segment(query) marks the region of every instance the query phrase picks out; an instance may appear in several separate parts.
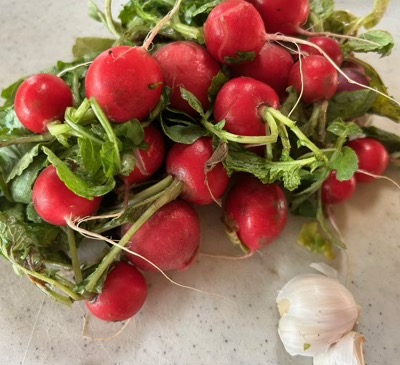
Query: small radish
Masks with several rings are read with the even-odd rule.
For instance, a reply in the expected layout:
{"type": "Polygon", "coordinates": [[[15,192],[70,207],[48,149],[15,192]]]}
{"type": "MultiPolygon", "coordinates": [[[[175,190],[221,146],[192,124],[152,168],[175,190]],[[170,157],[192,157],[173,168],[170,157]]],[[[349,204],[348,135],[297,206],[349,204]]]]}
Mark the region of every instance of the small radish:
{"type": "MultiPolygon", "coordinates": [[[[323,36],[315,36],[309,38],[308,41],[318,46],[335,62],[337,66],[341,66],[343,62],[343,53],[341,49],[340,44],[334,39],[329,37],[323,36]]],[[[300,50],[302,54],[311,55],[321,55],[321,53],[315,48],[309,45],[301,45],[300,50]]]]}
{"type": "Polygon", "coordinates": [[[293,86],[297,91],[298,93],[302,92],[302,100],[307,103],[314,103],[320,101],[331,99],[335,94],[338,80],[338,72],[324,56],[318,55],[311,55],[303,58],[295,63],[292,68],[289,75],[289,84],[293,86]]]}
{"type": "Polygon", "coordinates": [[[144,141],[147,145],[147,149],[135,149],[133,152],[136,162],[134,170],[127,176],[121,177],[129,184],[137,184],[145,181],[152,177],[159,169],[163,162],[165,154],[165,142],[163,136],[159,130],[151,124],[144,129],[144,141]]]}
{"type": "Polygon", "coordinates": [[[260,113],[261,108],[265,106],[270,106],[276,109],[280,108],[279,98],[275,91],[269,86],[259,81],[249,77],[241,77],[232,79],[225,84],[218,93],[215,101],[214,112],[214,118],[217,123],[225,119],[224,129],[235,134],[245,136],[257,136],[266,135],[266,124],[263,120],[260,113]]]}
{"type": "MultiPolygon", "coordinates": [[[[372,138],[361,138],[350,141],[347,145],[354,150],[358,158],[358,168],[370,174],[377,175],[382,175],[388,166],[389,162],[389,155],[386,149],[382,143],[372,138]]],[[[374,181],[376,177],[365,174],[361,172],[357,172],[354,177],[358,183],[369,183],[374,181]]]]}
{"type": "Polygon", "coordinates": [[[47,124],[54,121],[63,121],[65,112],[67,108],[73,106],[73,95],[68,85],[60,78],[51,74],[36,74],[24,80],[17,90],[15,97],[14,106],[17,117],[23,126],[32,132],[39,134],[47,133],[47,124]]]}
{"type": "Polygon", "coordinates": [[[270,184],[263,184],[256,177],[249,175],[243,175],[236,183],[229,192],[224,204],[224,222],[228,232],[235,232],[241,242],[250,252],[254,252],[271,243],[280,235],[286,224],[288,211],[287,202],[284,192],[276,183],[270,184]]]}
{"type": "Polygon", "coordinates": [[[309,0],[246,0],[250,3],[254,5],[261,15],[268,33],[282,33],[288,35],[293,35],[298,33],[301,31],[301,27],[306,23],[310,12],[310,5],[309,0]]]}
{"type": "Polygon", "coordinates": [[[102,292],[89,301],[86,301],[86,306],[91,313],[96,317],[102,320],[109,322],[123,321],[128,319],[135,315],[143,306],[147,297],[147,286],[144,276],[133,266],[124,262],[118,262],[108,273],[103,286],[102,292]]]}
{"type": "Polygon", "coordinates": [[[167,172],[183,183],[183,189],[181,197],[192,204],[203,205],[211,204],[216,199],[221,198],[227,188],[229,181],[229,177],[221,162],[219,163],[206,173],[207,163],[213,155],[212,139],[208,137],[203,137],[189,145],[177,143],[173,145],[168,153],[166,160],[166,168],[167,172]]]}
{"type": "Polygon", "coordinates": [[[266,42],[259,53],[253,61],[230,65],[233,76],[237,77],[240,76],[245,76],[253,78],[266,84],[272,87],[280,97],[286,95],[286,89],[288,85],[288,78],[290,70],[294,63],[294,61],[290,53],[282,47],[276,44],[266,42]]]}
{"type": "Polygon", "coordinates": [[[324,182],[321,188],[321,199],[324,204],[339,204],[344,202],[350,199],[353,195],[356,189],[356,180],[354,176],[351,177],[351,179],[342,181],[337,180],[336,175],[336,171],[331,171],[328,177],[324,182]]]}
{"type": "MultiPolygon", "coordinates": [[[[144,257],[154,264],[154,266],[139,257],[132,254],[127,254],[128,259],[137,267],[142,270],[149,271],[157,271],[156,267],[162,271],[177,270],[185,270],[191,265],[197,253],[200,244],[201,232],[200,221],[196,211],[190,204],[180,199],[176,199],[159,209],[132,237],[126,247],[132,251],[144,257]]],[[[132,226],[129,224],[122,226],[122,233],[125,233],[132,226]]]]}
{"type": "Polygon", "coordinates": [[[182,98],[180,88],[183,87],[194,95],[200,102],[204,110],[208,109],[210,105],[209,98],[209,91],[214,77],[220,72],[221,68],[217,62],[208,52],[205,48],[196,43],[188,41],[177,41],[168,44],[157,50],[153,55],[160,65],[165,79],[165,85],[171,89],[170,104],[172,108],[186,113],[192,116],[197,116],[197,112],[182,98]]]}
{"type": "Polygon", "coordinates": [[[87,72],[85,83],[86,96],[89,98],[95,98],[109,119],[113,122],[119,123],[126,122],[132,119],[142,120],[148,117],[151,112],[159,102],[163,88],[163,77],[161,68],[157,61],[142,47],[117,46],[103,52],[94,59],[87,72]]]}
{"type": "Polygon", "coordinates": [[[69,219],[82,218],[91,215],[96,212],[100,205],[102,197],[95,197],[91,200],[79,196],[69,190],[62,180],[58,177],[57,172],[54,166],[50,165],[41,172],[33,185],[32,198],[34,208],[40,217],[48,223],[59,226],[66,226],[69,219]]]}
{"type": "Polygon", "coordinates": [[[361,72],[355,68],[341,68],[342,72],[348,77],[359,84],[351,83],[341,74],[338,75],[338,82],[337,86],[336,93],[347,92],[351,92],[364,89],[362,85],[369,86],[369,81],[366,75],[361,72]]]}

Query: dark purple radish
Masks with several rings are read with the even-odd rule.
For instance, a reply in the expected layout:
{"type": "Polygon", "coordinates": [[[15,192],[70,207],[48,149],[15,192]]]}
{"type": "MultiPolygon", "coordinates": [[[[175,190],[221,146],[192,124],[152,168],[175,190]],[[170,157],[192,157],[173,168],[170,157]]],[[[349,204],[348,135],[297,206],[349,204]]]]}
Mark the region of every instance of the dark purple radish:
{"type": "Polygon", "coordinates": [[[250,62],[247,62],[235,65],[231,65],[231,69],[233,76],[237,77],[242,76],[250,77],[260,81],[272,87],[280,97],[285,96],[288,83],[288,78],[290,70],[294,63],[294,61],[290,53],[282,47],[276,44],[266,42],[254,60],[250,62]]]}
{"type": "Polygon", "coordinates": [[[223,86],[217,95],[214,108],[214,118],[216,123],[225,120],[224,129],[231,133],[244,136],[261,136],[267,134],[266,124],[263,120],[260,112],[264,106],[269,106],[278,110],[280,106],[279,97],[273,89],[269,86],[260,81],[247,77],[239,77],[230,80],[223,86]]]}
{"type": "Polygon", "coordinates": [[[168,153],[166,160],[166,169],[168,173],[183,183],[183,189],[181,197],[192,204],[201,205],[205,205],[213,203],[216,199],[220,199],[228,187],[229,177],[222,163],[219,163],[206,173],[206,164],[213,155],[212,139],[208,137],[203,137],[190,144],[174,144],[168,153]]]}
{"type": "MultiPolygon", "coordinates": [[[[200,221],[197,213],[191,205],[180,199],[176,199],[159,209],[132,237],[126,247],[132,251],[144,257],[155,265],[152,264],[133,254],[127,254],[128,259],[138,268],[145,271],[155,271],[185,270],[191,265],[198,251],[201,235],[200,221]]],[[[122,233],[124,233],[132,226],[128,224],[122,227],[122,233]]]]}
{"type": "Polygon", "coordinates": [[[222,64],[226,64],[239,63],[244,60],[248,60],[255,56],[261,49],[265,41],[265,29],[263,21],[260,15],[253,5],[243,0],[228,0],[216,6],[210,13],[204,25],[204,33],[206,46],[211,55],[222,64]]]}
{"type": "Polygon", "coordinates": [[[208,109],[210,105],[209,96],[209,89],[211,86],[213,78],[220,72],[221,68],[217,62],[208,52],[205,48],[196,43],[187,41],[177,41],[168,44],[162,47],[155,52],[153,56],[160,64],[164,77],[165,85],[171,89],[170,102],[171,108],[179,110],[193,116],[197,116],[198,113],[182,98],[180,88],[182,87],[191,92],[200,102],[204,110],[208,109]]]}
{"type": "Polygon", "coordinates": [[[254,252],[270,244],[279,237],[285,226],[288,212],[287,201],[284,193],[278,184],[263,184],[258,179],[251,175],[243,175],[236,183],[229,192],[224,203],[224,223],[229,234],[236,234],[242,245],[246,247],[250,252],[254,252]]]}
{"type": "MultiPolygon", "coordinates": [[[[329,37],[323,36],[315,36],[308,39],[309,42],[316,45],[321,48],[336,65],[340,67],[343,62],[343,53],[341,49],[340,44],[334,39],[329,37]]],[[[309,45],[300,45],[300,52],[305,55],[321,55],[319,50],[309,45]]]]}
{"type": "Polygon", "coordinates": [[[366,89],[361,85],[369,86],[369,81],[366,75],[361,72],[355,68],[342,68],[341,70],[348,78],[355,82],[349,82],[344,75],[339,73],[337,86],[336,93],[347,92],[351,92],[359,90],[366,89]]]}
{"type": "Polygon", "coordinates": [[[298,93],[302,93],[301,97],[304,102],[309,103],[313,103],[326,100],[329,100],[335,95],[338,81],[338,72],[334,67],[324,56],[318,55],[311,55],[303,58],[295,63],[292,68],[289,75],[289,84],[293,86],[298,93]]]}
{"type": "Polygon", "coordinates": [[[254,5],[261,15],[268,33],[282,33],[286,35],[293,35],[298,33],[307,20],[310,12],[310,7],[309,0],[246,0],[250,3],[254,5]]]}

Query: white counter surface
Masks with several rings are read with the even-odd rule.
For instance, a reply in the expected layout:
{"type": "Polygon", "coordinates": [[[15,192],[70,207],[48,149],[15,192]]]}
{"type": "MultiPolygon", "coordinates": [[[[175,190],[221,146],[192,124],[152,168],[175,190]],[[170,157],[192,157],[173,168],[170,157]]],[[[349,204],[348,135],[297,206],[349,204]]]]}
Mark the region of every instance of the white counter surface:
{"type": "MultiPolygon", "coordinates": [[[[170,274],[175,281],[220,295],[203,294],[174,286],[157,274],[145,274],[150,284],[148,300],[140,313],[126,324],[106,324],[92,319],[85,321],[86,311],[83,305],[77,303],[70,309],[46,298],[24,277],[18,278],[4,260],[0,260],[1,289],[0,294],[0,364],[42,365],[53,364],[111,365],[118,364],[169,365],[173,364],[268,365],[312,364],[309,358],[290,358],[285,352],[277,335],[278,315],[275,304],[276,291],[295,274],[309,272],[308,264],[322,259],[307,252],[296,244],[296,236],[301,226],[302,220],[290,217],[287,227],[278,241],[250,259],[239,261],[219,260],[201,256],[187,272],[170,274]]],[[[359,186],[353,199],[335,210],[335,216],[348,244],[349,280],[348,286],[362,309],[358,330],[366,336],[365,353],[367,365],[398,365],[400,354],[399,334],[400,270],[400,226],[398,222],[400,211],[400,192],[390,183],[382,180],[367,186],[359,186]]],[[[21,77],[43,69],[54,64],[56,60],[70,60],[72,43],[77,36],[101,36],[108,35],[102,26],[87,17],[87,2],[82,0],[57,1],[51,0],[2,0],[0,14],[0,89],[21,77]]],[[[399,75],[396,68],[400,66],[400,29],[399,25],[400,1],[393,0],[380,27],[392,32],[398,44],[390,57],[384,60],[374,56],[367,58],[380,71],[392,94],[400,101],[399,75]]],[[[218,207],[201,208],[204,230],[202,252],[227,253],[229,245],[219,222],[218,207]]],[[[339,8],[347,7],[359,14],[366,13],[373,1],[350,0],[337,2],[339,8]]],[[[400,173],[390,169],[388,175],[400,182],[400,173]]],[[[333,263],[343,269],[343,259],[333,263]]]]}

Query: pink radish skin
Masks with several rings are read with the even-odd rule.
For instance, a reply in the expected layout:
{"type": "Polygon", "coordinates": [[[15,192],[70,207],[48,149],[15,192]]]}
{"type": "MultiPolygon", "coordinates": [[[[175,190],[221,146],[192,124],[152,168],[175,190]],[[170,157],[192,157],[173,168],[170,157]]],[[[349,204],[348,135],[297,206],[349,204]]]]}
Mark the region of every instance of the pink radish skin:
{"type": "Polygon", "coordinates": [[[265,41],[265,29],[263,21],[257,10],[248,2],[241,0],[228,0],[216,6],[210,13],[204,25],[204,30],[205,42],[208,50],[213,57],[222,64],[227,63],[239,62],[241,58],[241,54],[254,53],[254,57],[260,51],[265,41]]]}
{"type": "Polygon", "coordinates": [[[143,48],[138,47],[118,46],[105,51],[95,58],[88,70],[85,82],[86,97],[91,98],[95,98],[109,119],[113,122],[119,123],[126,122],[132,119],[142,120],[148,117],[151,112],[159,102],[163,88],[163,77],[161,68],[157,61],[143,48]]]}
{"type": "Polygon", "coordinates": [[[340,204],[350,199],[353,195],[356,189],[356,180],[353,175],[350,180],[339,181],[336,177],[336,171],[331,171],[328,177],[324,182],[321,188],[321,199],[324,204],[340,204]]]}
{"type": "Polygon", "coordinates": [[[214,108],[214,118],[217,123],[225,119],[224,129],[229,132],[239,135],[248,136],[259,136],[266,135],[266,124],[262,119],[260,115],[260,109],[264,106],[269,106],[279,110],[280,105],[279,101],[279,97],[271,87],[261,82],[249,77],[238,77],[230,80],[223,86],[217,95],[214,108]]]}
{"type": "Polygon", "coordinates": [[[256,177],[249,175],[243,175],[236,183],[229,192],[224,204],[224,222],[230,231],[236,231],[238,237],[241,241],[251,252],[255,252],[265,246],[270,244],[279,237],[286,224],[288,211],[287,201],[283,191],[276,183],[272,184],[263,184],[256,177]]]}
{"type": "Polygon", "coordinates": [[[129,264],[124,262],[118,262],[107,275],[103,288],[101,293],[96,296],[93,300],[86,302],[86,306],[91,313],[96,317],[104,321],[109,322],[124,321],[134,316],[143,306],[147,298],[147,285],[144,277],[136,268],[129,264]]]}
{"type": "Polygon", "coordinates": [[[144,129],[145,136],[144,141],[147,145],[147,149],[143,150],[141,149],[137,149],[133,152],[136,160],[136,165],[133,171],[128,176],[122,177],[128,184],[136,184],[141,183],[151,178],[160,168],[163,162],[165,154],[165,142],[163,136],[159,130],[151,124],[144,129]]]}
{"type": "MultiPolygon", "coordinates": [[[[340,45],[335,39],[324,36],[316,36],[308,39],[309,42],[314,44],[320,47],[332,60],[336,65],[340,67],[343,62],[343,53],[341,49],[340,45]]],[[[307,45],[301,45],[300,48],[301,53],[307,55],[321,55],[321,53],[315,48],[311,46],[307,45]]]]}
{"type": "MultiPolygon", "coordinates": [[[[344,74],[352,80],[362,85],[369,86],[369,82],[368,77],[357,69],[348,67],[349,68],[343,68],[341,69],[344,74]]],[[[344,75],[340,74],[338,76],[338,82],[337,86],[336,93],[347,92],[351,92],[364,89],[363,86],[358,85],[350,82],[346,79],[344,75]]]]}
{"type": "Polygon", "coordinates": [[[301,62],[297,61],[292,68],[289,75],[289,84],[293,86],[299,94],[302,90],[302,100],[307,103],[313,103],[330,99],[335,95],[338,81],[338,72],[324,56],[316,55],[311,55],[303,58],[301,62]],[[301,76],[301,75],[303,75],[303,81],[301,76]]]}
{"type": "MultiPolygon", "coordinates": [[[[177,199],[169,203],[158,210],[133,236],[127,246],[127,248],[144,257],[150,261],[163,271],[176,270],[185,270],[190,266],[194,259],[198,250],[200,243],[201,234],[199,217],[193,207],[181,199],[177,199]]],[[[157,271],[156,268],[144,260],[132,254],[127,254],[128,259],[137,267],[142,270],[149,271],[157,271]]],[[[122,234],[127,232],[131,225],[127,224],[122,227],[122,234]]]]}
{"type": "Polygon", "coordinates": [[[168,153],[166,160],[166,168],[167,172],[178,180],[182,181],[184,185],[181,197],[185,200],[192,204],[201,205],[207,205],[222,197],[228,186],[229,181],[229,177],[225,170],[223,164],[219,163],[210,171],[206,175],[205,170],[206,164],[213,154],[212,138],[207,137],[203,137],[188,145],[178,143],[173,145],[168,153]]]}
{"type": "Polygon", "coordinates": [[[280,97],[286,95],[286,89],[288,85],[288,78],[290,70],[294,63],[294,61],[291,55],[287,50],[280,46],[272,43],[266,42],[259,53],[254,60],[255,61],[241,63],[236,65],[231,65],[232,73],[234,77],[245,76],[253,78],[266,84],[272,87],[280,97]]]}
{"type": "Polygon", "coordinates": [[[95,213],[99,207],[102,199],[101,197],[96,197],[91,200],[78,196],[70,190],[67,187],[58,176],[55,167],[51,165],[43,170],[39,175],[34,184],[32,194],[33,206],[40,217],[48,223],[59,226],[67,226],[66,220],[89,216],[95,213]]]}
{"type": "Polygon", "coordinates": [[[156,51],[153,56],[159,63],[162,69],[165,81],[165,86],[171,88],[170,103],[171,108],[176,109],[192,116],[198,116],[198,114],[181,96],[180,86],[191,92],[200,102],[204,110],[208,109],[210,105],[208,91],[211,86],[213,78],[220,72],[221,68],[217,62],[208,52],[205,48],[193,42],[185,41],[178,41],[167,44],[156,51]]]}
{"type": "Polygon", "coordinates": [[[47,132],[47,124],[54,121],[63,121],[65,112],[67,108],[73,106],[73,95],[68,85],[60,78],[51,74],[38,74],[30,77],[23,81],[17,91],[15,98],[14,106],[17,117],[23,126],[30,131],[37,134],[42,134],[47,132]]]}

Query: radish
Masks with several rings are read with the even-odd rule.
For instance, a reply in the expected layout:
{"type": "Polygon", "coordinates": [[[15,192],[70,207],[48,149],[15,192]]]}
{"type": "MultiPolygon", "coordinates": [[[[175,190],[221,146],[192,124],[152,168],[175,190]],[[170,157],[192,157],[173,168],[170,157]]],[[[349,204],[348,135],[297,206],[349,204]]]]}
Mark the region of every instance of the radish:
{"type": "Polygon", "coordinates": [[[246,0],[250,3],[253,4],[260,14],[264,22],[266,28],[269,33],[282,33],[288,35],[293,35],[301,32],[301,28],[307,21],[310,11],[310,5],[309,0],[246,0]]]}
{"type": "Polygon", "coordinates": [[[161,68],[157,61],[142,47],[117,46],[103,52],[94,59],[87,72],[85,80],[85,89],[87,98],[95,98],[110,121],[118,123],[126,122],[132,119],[142,120],[148,117],[151,112],[159,102],[163,88],[163,77],[161,68]]]}
{"type": "Polygon", "coordinates": [[[213,79],[220,72],[221,68],[219,64],[212,57],[205,48],[196,43],[188,41],[177,41],[168,44],[162,47],[155,52],[153,56],[160,64],[164,77],[165,85],[171,89],[170,102],[171,107],[192,116],[198,116],[197,112],[182,98],[180,88],[183,87],[194,95],[200,102],[204,111],[210,107],[209,92],[213,79]]]}
{"type": "Polygon", "coordinates": [[[91,200],[81,197],[77,195],[67,188],[63,181],[58,177],[57,172],[54,166],[50,165],[41,172],[35,181],[33,187],[32,196],[33,206],[40,217],[48,223],[59,226],[66,226],[68,220],[91,215],[96,212],[103,198],[99,197],[95,197],[91,200]]]}
{"type": "Polygon", "coordinates": [[[230,65],[230,68],[234,77],[243,76],[251,77],[264,83],[272,87],[280,97],[285,96],[288,83],[288,78],[290,70],[294,63],[292,56],[286,49],[276,44],[266,42],[263,46],[261,50],[253,61],[230,65]]]}
{"type": "MultiPolygon", "coordinates": [[[[308,39],[309,42],[318,46],[335,62],[337,66],[341,66],[343,62],[343,53],[341,49],[340,44],[334,39],[329,37],[323,36],[315,36],[308,39]]],[[[300,53],[308,55],[321,55],[321,53],[315,48],[309,45],[300,45],[300,53]]]]}
{"type": "Polygon", "coordinates": [[[362,85],[369,86],[369,81],[366,75],[355,68],[349,67],[345,67],[347,68],[342,68],[342,72],[348,77],[352,80],[357,82],[359,84],[351,83],[341,74],[338,75],[338,82],[337,86],[336,93],[346,92],[350,92],[365,89],[362,85]]]}
{"type": "Polygon", "coordinates": [[[331,171],[328,177],[324,182],[321,189],[321,199],[324,204],[339,204],[344,202],[350,199],[353,195],[356,189],[356,180],[353,175],[349,180],[341,181],[337,180],[336,175],[336,171],[331,171]]]}
{"type": "Polygon", "coordinates": [[[263,107],[268,106],[278,110],[280,106],[278,94],[269,86],[259,81],[249,77],[238,77],[230,80],[223,86],[217,95],[214,108],[214,118],[216,122],[225,121],[224,129],[231,133],[246,136],[259,136],[267,134],[266,124],[263,120],[260,112],[263,107]]]}
{"type": "Polygon", "coordinates": [[[122,177],[127,184],[137,184],[147,180],[157,172],[163,163],[165,152],[165,142],[163,136],[159,130],[151,124],[144,129],[144,141],[147,145],[147,149],[135,149],[133,152],[136,163],[134,170],[127,176],[122,177]]]}
{"type": "Polygon", "coordinates": [[[208,137],[202,137],[190,145],[176,143],[171,148],[166,159],[166,168],[167,172],[183,183],[182,192],[181,197],[192,204],[203,205],[211,204],[215,200],[221,198],[227,188],[229,181],[229,177],[221,162],[213,167],[211,171],[206,171],[207,167],[207,163],[213,155],[212,139],[208,137]]]}
{"type": "Polygon", "coordinates": [[[354,150],[358,158],[358,168],[362,171],[355,173],[355,178],[358,183],[369,183],[374,181],[378,175],[382,175],[388,167],[389,161],[389,155],[386,149],[382,143],[372,138],[360,138],[350,141],[347,145],[354,150]]]}
{"type": "MultiPolygon", "coordinates": [[[[177,199],[165,205],[154,214],[132,237],[126,247],[130,250],[144,257],[155,265],[154,266],[139,257],[132,254],[127,254],[128,259],[137,267],[142,270],[149,271],[153,271],[160,270],[164,271],[175,270],[185,270],[191,265],[198,251],[201,235],[200,221],[197,213],[191,205],[181,199],[177,199]]],[[[127,224],[122,227],[122,233],[127,232],[132,224],[127,224]]]]}
{"type": "Polygon", "coordinates": [[[224,223],[229,234],[235,233],[243,246],[251,252],[255,252],[263,247],[272,243],[280,235],[286,224],[288,210],[286,197],[283,191],[278,184],[263,184],[258,179],[251,175],[243,175],[236,183],[229,192],[224,203],[224,223]]]}
{"type": "Polygon", "coordinates": [[[19,120],[24,127],[30,131],[37,134],[42,134],[47,132],[47,124],[54,121],[63,121],[65,112],[67,108],[73,106],[73,95],[68,85],[60,78],[51,74],[36,74],[23,81],[16,92],[14,104],[15,112],[19,120]]]}
{"type": "Polygon", "coordinates": [[[301,95],[302,100],[307,103],[314,103],[320,101],[331,99],[335,94],[338,80],[338,73],[332,65],[324,56],[318,55],[311,55],[303,58],[294,64],[289,74],[289,84],[293,86],[301,95]]]}
{"type": "Polygon", "coordinates": [[[136,314],[143,306],[147,297],[147,285],[144,277],[136,268],[129,264],[124,262],[117,262],[107,275],[101,293],[96,296],[91,300],[86,302],[86,306],[91,313],[96,317],[107,322],[111,322],[127,320],[136,314]]]}

